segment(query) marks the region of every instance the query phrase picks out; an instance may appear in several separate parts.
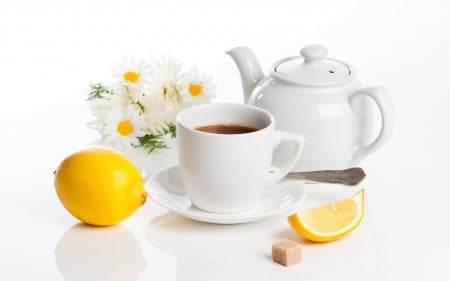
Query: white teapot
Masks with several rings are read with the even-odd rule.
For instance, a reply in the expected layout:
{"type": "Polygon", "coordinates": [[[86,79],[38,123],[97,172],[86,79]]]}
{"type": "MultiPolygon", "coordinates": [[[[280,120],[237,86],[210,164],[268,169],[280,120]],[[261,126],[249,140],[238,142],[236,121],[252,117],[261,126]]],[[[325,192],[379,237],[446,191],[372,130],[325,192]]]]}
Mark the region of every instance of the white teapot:
{"type": "MultiPolygon", "coordinates": [[[[270,69],[270,75],[264,75],[253,51],[247,47],[238,47],[226,52],[232,57],[239,69],[242,81],[245,102],[266,109],[274,115],[277,129],[286,131],[303,133],[305,137],[305,144],[303,154],[293,170],[298,171],[332,169],[343,169],[358,165],[365,157],[380,148],[389,138],[394,128],[395,112],[393,103],[387,91],[382,87],[370,87],[362,88],[360,83],[355,79],[355,71],[349,64],[327,57],[327,49],[320,45],[308,45],[300,51],[301,55],[281,59],[275,62],[270,69]],[[381,117],[380,130],[376,136],[372,136],[376,123],[374,117],[374,110],[377,106],[381,117]],[[368,102],[371,98],[375,103],[368,102]]],[[[283,161],[292,150],[288,145],[279,148],[274,156],[276,161],[283,161]]]]}

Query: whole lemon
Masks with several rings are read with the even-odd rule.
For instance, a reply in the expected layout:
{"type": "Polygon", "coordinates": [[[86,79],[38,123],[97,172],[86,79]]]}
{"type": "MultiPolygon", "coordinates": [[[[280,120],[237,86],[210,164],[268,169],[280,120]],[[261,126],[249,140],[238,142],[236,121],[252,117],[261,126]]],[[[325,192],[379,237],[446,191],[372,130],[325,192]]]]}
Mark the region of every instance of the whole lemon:
{"type": "Polygon", "coordinates": [[[143,179],[138,169],[128,158],[118,151],[103,147],[89,147],[76,152],[65,158],[60,164],[54,173],[54,185],[58,196],[64,207],[75,217],[83,222],[93,225],[104,226],[117,224],[129,216],[145,203],[147,197],[147,193],[144,188],[143,179]]]}

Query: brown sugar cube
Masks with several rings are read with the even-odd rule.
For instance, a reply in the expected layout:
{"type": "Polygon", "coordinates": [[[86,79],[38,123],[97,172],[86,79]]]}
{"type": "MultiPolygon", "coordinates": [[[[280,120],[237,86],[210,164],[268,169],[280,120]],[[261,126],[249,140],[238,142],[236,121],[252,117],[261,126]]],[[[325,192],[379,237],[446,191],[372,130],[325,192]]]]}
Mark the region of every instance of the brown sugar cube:
{"type": "Polygon", "coordinates": [[[300,258],[301,250],[300,244],[294,241],[286,239],[284,239],[277,242],[272,245],[272,256],[274,261],[285,266],[289,266],[300,263],[301,256],[300,258]]]}

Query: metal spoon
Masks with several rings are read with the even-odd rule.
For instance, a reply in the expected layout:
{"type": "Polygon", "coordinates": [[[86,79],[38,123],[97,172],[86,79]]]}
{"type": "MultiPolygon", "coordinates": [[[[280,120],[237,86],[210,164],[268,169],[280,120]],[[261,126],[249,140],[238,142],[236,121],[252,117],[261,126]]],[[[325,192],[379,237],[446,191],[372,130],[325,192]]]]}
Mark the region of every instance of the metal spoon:
{"type": "Polygon", "coordinates": [[[351,186],[357,185],[359,183],[364,179],[366,175],[363,169],[358,167],[341,170],[321,170],[317,171],[295,172],[289,172],[286,177],[291,177],[309,181],[325,183],[330,183],[341,184],[351,186]]]}

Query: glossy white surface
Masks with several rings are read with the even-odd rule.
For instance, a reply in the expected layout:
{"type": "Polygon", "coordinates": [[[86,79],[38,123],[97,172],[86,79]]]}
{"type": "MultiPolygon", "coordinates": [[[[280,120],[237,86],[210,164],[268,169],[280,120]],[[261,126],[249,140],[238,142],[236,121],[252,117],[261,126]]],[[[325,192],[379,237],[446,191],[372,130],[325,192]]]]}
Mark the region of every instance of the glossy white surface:
{"type": "MultiPolygon", "coordinates": [[[[387,90],[380,86],[364,87],[355,79],[356,75],[354,68],[343,62],[327,57],[327,50],[324,46],[313,44],[302,48],[302,56],[284,58],[275,63],[269,73],[264,75],[259,62],[251,49],[247,47],[237,47],[228,52],[238,67],[244,91],[244,96],[249,104],[266,109],[274,115],[277,129],[289,132],[302,133],[306,138],[305,148],[301,158],[294,167],[292,171],[304,171],[334,169],[344,169],[358,165],[370,154],[374,152],[384,145],[391,135],[395,126],[395,106],[387,90]],[[373,130],[377,120],[374,116],[381,118],[379,132],[372,137],[373,130]]],[[[283,159],[290,156],[291,147],[285,146],[278,150],[279,158],[283,159]]]]}
{"type": "Polygon", "coordinates": [[[298,209],[307,195],[306,188],[302,181],[288,179],[284,179],[267,190],[261,195],[254,208],[246,211],[235,213],[211,213],[197,208],[190,200],[186,193],[180,174],[180,170],[179,166],[173,166],[157,172],[146,181],[145,185],[151,199],[160,205],[184,217],[199,221],[220,224],[233,224],[253,222],[272,217],[276,215],[288,215],[298,209]]]}
{"type": "MultiPolygon", "coordinates": [[[[450,280],[448,261],[450,231],[447,225],[450,209],[448,201],[450,94],[449,72],[450,52],[449,22],[450,4],[447,0],[413,1],[358,1],[354,0],[338,1],[155,1],[152,5],[138,1],[45,1],[5,0],[0,2],[0,74],[1,80],[0,129],[0,280],[221,280],[450,280]],[[150,201],[120,225],[110,228],[90,228],[80,224],[66,212],[58,200],[53,187],[53,171],[63,157],[82,146],[96,141],[99,136],[84,125],[91,117],[84,101],[88,83],[109,79],[111,62],[125,55],[146,56],[150,50],[168,50],[188,65],[195,60],[207,67],[217,79],[219,101],[242,102],[241,87],[235,65],[223,52],[233,46],[248,45],[257,50],[263,65],[267,65],[285,54],[298,52],[298,46],[316,42],[327,46],[331,55],[358,67],[358,79],[365,85],[384,85],[391,94],[397,109],[397,123],[393,135],[385,145],[361,164],[368,176],[360,186],[366,188],[367,212],[361,226],[344,239],[332,243],[314,244],[303,241],[290,230],[283,216],[246,224],[225,226],[201,223],[184,218],[150,201]],[[302,244],[302,261],[297,267],[285,268],[270,261],[271,244],[282,238],[298,239],[302,244]]],[[[308,185],[309,195],[304,202],[313,205],[352,193],[357,188],[323,185],[308,185]]]]}
{"type": "Polygon", "coordinates": [[[179,169],[185,192],[190,199],[198,208],[208,212],[221,213],[233,213],[246,211],[255,207],[263,192],[281,180],[292,168],[300,157],[303,149],[304,141],[303,135],[291,133],[275,131],[275,121],[271,113],[263,109],[243,104],[233,103],[211,103],[188,108],[179,113],[176,119],[178,160],[179,169]],[[256,129],[256,131],[244,134],[222,134],[212,133],[196,130],[198,127],[219,124],[236,124],[256,129]],[[288,159],[273,172],[270,172],[273,152],[278,144],[287,143],[295,145],[288,159]]]}

